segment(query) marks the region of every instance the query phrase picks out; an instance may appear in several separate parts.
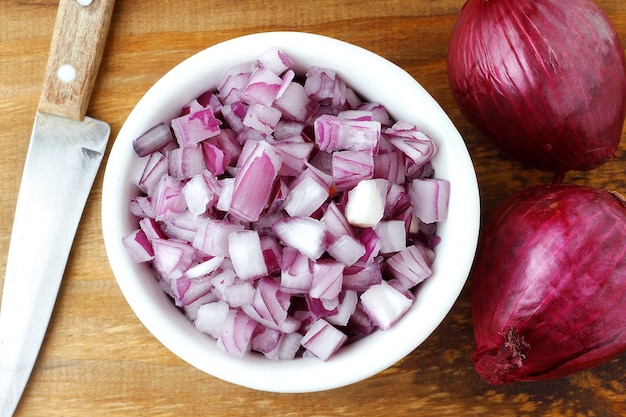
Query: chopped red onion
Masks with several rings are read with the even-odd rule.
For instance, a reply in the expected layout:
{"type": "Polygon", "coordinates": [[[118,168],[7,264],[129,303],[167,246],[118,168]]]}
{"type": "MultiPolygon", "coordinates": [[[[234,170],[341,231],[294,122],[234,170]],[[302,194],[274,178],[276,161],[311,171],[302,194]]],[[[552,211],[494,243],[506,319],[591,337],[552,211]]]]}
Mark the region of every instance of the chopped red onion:
{"type": "Polygon", "coordinates": [[[308,294],[313,298],[330,300],[338,296],[342,288],[342,281],[344,265],[335,261],[321,261],[313,263],[313,276],[311,288],[308,294]]]}
{"type": "Polygon", "coordinates": [[[357,263],[344,269],[343,278],[343,285],[344,289],[362,292],[366,290],[373,285],[379,284],[382,280],[382,274],[381,267],[379,262],[373,261],[375,262],[363,262],[357,263]]]}
{"type": "Polygon", "coordinates": [[[281,268],[281,286],[286,292],[293,293],[307,294],[310,290],[312,285],[313,273],[311,264],[311,260],[296,249],[284,247],[281,268]]]}
{"type": "Polygon", "coordinates": [[[327,200],[329,196],[329,187],[325,182],[310,169],[305,169],[289,188],[289,191],[284,204],[283,209],[291,216],[301,216],[305,217],[309,216],[321,207],[327,200]]]}
{"type": "Polygon", "coordinates": [[[176,139],[180,147],[192,146],[204,140],[219,134],[221,122],[215,116],[211,107],[205,107],[172,120],[171,125],[176,139]]]}
{"type": "Polygon", "coordinates": [[[430,250],[422,245],[411,245],[391,256],[387,261],[387,265],[391,274],[396,278],[405,284],[405,288],[411,288],[418,284],[432,274],[430,266],[432,262],[430,256],[430,250]]]}
{"type": "Polygon", "coordinates": [[[230,233],[244,230],[244,225],[223,220],[211,219],[206,218],[202,220],[198,225],[197,232],[192,243],[193,246],[204,253],[213,256],[220,256],[225,257],[229,256],[228,245],[230,233]]]}
{"type": "Polygon", "coordinates": [[[241,310],[230,310],[225,318],[222,330],[217,340],[217,346],[233,356],[242,357],[251,350],[251,343],[253,332],[256,327],[256,322],[241,310]]]}
{"type": "Polygon", "coordinates": [[[406,246],[406,237],[405,222],[398,220],[391,220],[387,221],[383,221],[378,223],[374,229],[375,233],[380,237],[380,253],[385,254],[394,253],[403,250],[406,246]]]}
{"type": "Polygon", "coordinates": [[[347,266],[352,265],[365,255],[366,250],[363,244],[359,240],[349,235],[345,234],[336,238],[327,248],[327,252],[334,258],[341,263],[347,266]]]}
{"type": "Polygon", "coordinates": [[[314,122],[315,134],[315,142],[319,149],[326,152],[342,150],[367,151],[373,153],[377,153],[379,139],[381,134],[381,126],[379,122],[375,121],[365,121],[346,119],[336,116],[328,114],[320,115],[314,122]]]}
{"type": "Polygon", "coordinates": [[[342,235],[348,235],[352,236],[354,235],[352,227],[351,227],[340,208],[338,207],[336,202],[331,200],[324,212],[320,220],[324,223],[327,232],[335,237],[338,237],[342,235]]]}
{"type": "Polygon", "coordinates": [[[430,161],[436,150],[434,142],[414,126],[404,122],[398,122],[391,127],[383,130],[383,132],[388,142],[401,151],[417,166],[421,166],[430,161]]]}
{"type": "Polygon", "coordinates": [[[325,320],[320,318],[315,322],[304,336],[301,343],[307,350],[317,357],[325,361],[329,359],[347,340],[347,336],[325,320]]]}
{"type": "Polygon", "coordinates": [[[271,70],[261,66],[256,69],[249,78],[249,79],[246,85],[241,91],[239,95],[241,100],[249,104],[259,104],[265,106],[271,106],[274,101],[277,97],[281,89],[283,82],[279,76],[271,70]]]}
{"type": "Polygon", "coordinates": [[[154,190],[156,186],[162,178],[168,171],[168,167],[166,157],[160,151],[156,151],[141,158],[133,180],[133,183],[137,185],[141,190],[149,195],[153,195],[154,190]]]}
{"type": "Polygon", "coordinates": [[[141,263],[150,261],[154,259],[154,253],[153,248],[144,231],[140,229],[138,229],[123,238],[123,243],[134,262],[141,263]]]}
{"type": "Polygon", "coordinates": [[[155,220],[160,221],[175,218],[186,210],[187,206],[182,191],[183,183],[180,181],[166,174],[164,175],[156,186],[153,195],[153,202],[156,213],[155,220]]]}
{"type": "Polygon", "coordinates": [[[325,232],[326,230],[324,225],[321,221],[308,217],[291,217],[276,222],[273,226],[273,230],[284,244],[299,251],[304,255],[314,260],[319,259],[326,249],[325,232]]]}
{"type": "Polygon", "coordinates": [[[228,252],[236,274],[241,280],[249,280],[266,276],[268,273],[263,254],[260,238],[257,231],[250,230],[241,230],[228,234],[228,252]]]}
{"type": "Polygon", "coordinates": [[[355,187],[361,180],[372,179],[374,172],[374,162],[373,155],[368,152],[358,151],[337,151],[332,154],[331,162],[332,164],[332,175],[335,181],[336,190],[349,190],[355,187]]]}
{"type": "Polygon", "coordinates": [[[444,221],[447,217],[448,205],[450,190],[450,184],[447,180],[433,179],[416,179],[411,182],[411,186],[409,190],[409,195],[413,205],[413,211],[416,216],[425,223],[431,223],[444,221]]]}
{"type": "Polygon", "coordinates": [[[400,319],[412,304],[412,300],[408,298],[400,292],[393,288],[390,284],[383,280],[379,284],[373,285],[361,294],[360,299],[364,310],[373,322],[382,330],[388,329],[400,319]]]}
{"type": "Polygon", "coordinates": [[[293,66],[293,61],[283,52],[279,49],[275,47],[271,47],[257,58],[257,61],[260,67],[266,68],[272,71],[276,74],[281,74],[293,66]]]}
{"type": "Polygon", "coordinates": [[[251,221],[257,220],[261,212],[267,203],[280,167],[280,156],[266,141],[257,142],[253,152],[247,156],[240,170],[235,177],[232,199],[228,211],[235,216],[244,220],[251,221]]]}
{"type": "Polygon", "coordinates": [[[160,286],[200,331],[215,338],[220,349],[240,357],[253,350],[273,360],[312,355],[326,361],[342,346],[376,331],[388,329],[404,315],[415,299],[412,290],[432,273],[437,222],[446,220],[450,183],[436,178],[430,160],[436,151],[434,143],[413,124],[392,119],[382,104],[363,102],[333,69],[310,67],[302,78],[296,76],[291,59],[277,48],[271,48],[254,62],[229,68],[218,82],[216,90],[203,93],[183,108],[180,116],[168,123],[160,123],[132,142],[140,161],[131,179],[142,194],[131,199],[129,212],[138,218],[137,229],[122,239],[133,261],[150,263],[160,286]]]}
{"type": "Polygon", "coordinates": [[[197,217],[205,213],[208,208],[213,206],[217,201],[219,197],[219,187],[215,178],[211,175],[206,175],[206,171],[195,175],[184,185],[181,191],[185,200],[188,209],[193,217],[197,217]]]}
{"type": "Polygon", "coordinates": [[[160,123],[150,129],[133,141],[133,147],[138,156],[142,157],[153,153],[160,150],[168,144],[173,142],[174,138],[171,131],[170,126],[164,123],[160,123]]]}

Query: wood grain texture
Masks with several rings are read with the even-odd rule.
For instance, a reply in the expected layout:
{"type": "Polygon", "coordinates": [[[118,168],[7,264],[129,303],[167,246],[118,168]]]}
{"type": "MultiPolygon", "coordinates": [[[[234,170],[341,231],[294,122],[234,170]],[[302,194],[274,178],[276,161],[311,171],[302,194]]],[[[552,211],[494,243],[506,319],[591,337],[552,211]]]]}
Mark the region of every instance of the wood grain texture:
{"type": "MultiPolygon", "coordinates": [[[[614,417],[626,415],[626,354],[590,371],[553,381],[493,387],[482,382],[471,366],[473,343],[468,284],[447,318],[423,345],[386,371],[352,386],[314,394],[288,395],[263,393],[232,385],[197,371],[169,352],[140,324],[121,294],[107,262],[100,227],[101,171],[86,207],[43,348],[16,416],[316,416],[503,416],[614,417]]],[[[233,37],[259,31],[296,30],[332,36],[372,50],[406,69],[439,101],[463,135],[475,164],[481,193],[484,219],[501,200],[523,187],[552,180],[549,175],[526,168],[500,155],[461,115],[447,86],[446,59],[451,30],[464,0],[395,0],[365,1],[347,0],[273,1],[117,0],[102,62],[87,114],[110,123],[112,131],[111,145],[129,112],[150,86],[175,64],[204,48],[233,37]]],[[[0,171],[4,174],[0,183],[0,270],[4,269],[18,187],[46,63],[57,6],[54,0],[1,0],[0,5],[0,154],[0,171]]],[[[626,194],[626,141],[622,142],[616,158],[593,172],[568,174],[565,181],[612,189],[626,194]]],[[[622,39],[626,41],[626,2],[619,0],[598,0],[599,5],[609,14],[622,39]]]]}
{"type": "Polygon", "coordinates": [[[46,113],[67,117],[74,120],[82,120],[85,115],[98,72],[107,37],[114,4],[114,0],[94,0],[89,4],[81,5],[75,0],[60,0],[51,42],[50,54],[47,62],[39,105],[39,110],[46,113]],[[66,67],[73,69],[75,74],[72,80],[64,80],[59,75],[60,69],[66,67]]]}

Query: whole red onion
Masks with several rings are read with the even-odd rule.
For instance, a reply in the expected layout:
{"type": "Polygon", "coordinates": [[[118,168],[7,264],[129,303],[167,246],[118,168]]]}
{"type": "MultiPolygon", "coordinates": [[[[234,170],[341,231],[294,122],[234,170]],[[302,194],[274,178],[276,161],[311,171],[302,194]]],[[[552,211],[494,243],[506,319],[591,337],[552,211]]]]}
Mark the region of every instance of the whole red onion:
{"type": "Polygon", "coordinates": [[[620,142],[626,107],[626,77],[623,47],[609,18],[592,0],[468,0],[461,10],[454,28],[449,49],[448,72],[453,95],[466,118],[509,156],[529,166],[560,175],[571,170],[588,170],[600,166],[613,156],[620,142]]]}
{"type": "Polygon", "coordinates": [[[568,184],[530,186],[508,198],[496,209],[484,228],[471,279],[471,297],[476,347],[473,358],[475,368],[484,380],[492,384],[504,384],[519,381],[542,380],[565,376],[602,363],[626,350],[626,203],[620,196],[608,191],[568,184]]]}

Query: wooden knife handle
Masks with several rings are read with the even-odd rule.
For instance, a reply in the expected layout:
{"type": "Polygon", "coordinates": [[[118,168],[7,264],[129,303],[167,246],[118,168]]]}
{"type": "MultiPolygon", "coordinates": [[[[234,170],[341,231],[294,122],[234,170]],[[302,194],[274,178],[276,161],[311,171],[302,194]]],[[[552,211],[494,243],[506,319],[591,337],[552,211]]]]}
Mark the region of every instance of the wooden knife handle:
{"type": "Polygon", "coordinates": [[[44,76],[43,88],[40,98],[38,110],[45,113],[53,114],[81,121],[85,115],[97,74],[106,41],[114,4],[114,0],[60,0],[52,38],[50,52],[44,76]]]}

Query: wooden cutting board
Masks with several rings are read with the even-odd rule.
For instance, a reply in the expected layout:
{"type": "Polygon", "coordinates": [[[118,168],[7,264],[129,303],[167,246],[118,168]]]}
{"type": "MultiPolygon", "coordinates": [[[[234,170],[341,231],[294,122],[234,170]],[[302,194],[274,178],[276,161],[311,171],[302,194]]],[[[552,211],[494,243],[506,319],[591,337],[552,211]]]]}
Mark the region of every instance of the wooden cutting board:
{"type": "MultiPolygon", "coordinates": [[[[101,234],[100,211],[102,176],[100,172],[83,216],[56,307],[42,351],[16,416],[398,416],[626,416],[626,355],[593,370],[555,381],[496,387],[485,384],[472,369],[471,356],[473,342],[468,285],[446,320],[423,345],[390,369],[353,386],[315,394],[288,395],[259,392],[226,383],[194,369],[173,355],[145,330],[126,303],[108,265],[101,234]]],[[[224,40],[257,31],[296,30],[332,36],[372,50],[406,69],[440,102],[464,136],[475,164],[480,186],[484,217],[509,194],[527,185],[550,182],[551,176],[524,168],[502,156],[467,123],[455,105],[447,84],[446,57],[451,30],[464,0],[391,0],[369,1],[314,0],[303,2],[287,0],[265,1],[117,0],[105,53],[88,114],[111,124],[113,141],[130,110],[150,86],[175,64],[200,50],[224,40]]],[[[57,5],[54,0],[1,0],[0,5],[0,155],[0,270],[4,270],[16,197],[47,56],[57,5]]],[[[572,173],[566,181],[606,188],[626,193],[626,140],[615,159],[591,173],[572,173]]],[[[598,0],[616,26],[622,39],[626,41],[626,3],[619,0],[598,0]]]]}

